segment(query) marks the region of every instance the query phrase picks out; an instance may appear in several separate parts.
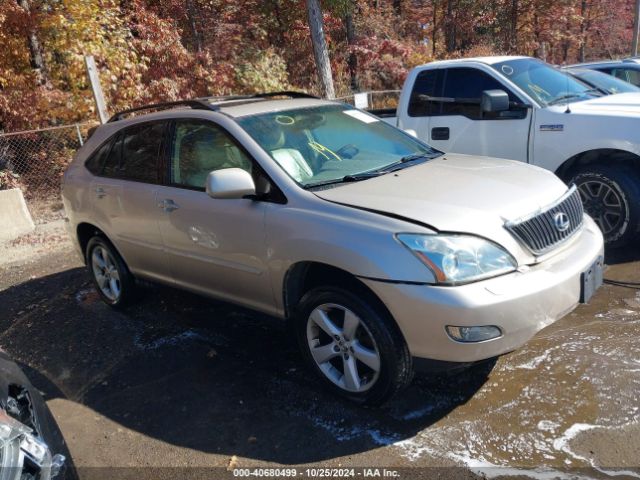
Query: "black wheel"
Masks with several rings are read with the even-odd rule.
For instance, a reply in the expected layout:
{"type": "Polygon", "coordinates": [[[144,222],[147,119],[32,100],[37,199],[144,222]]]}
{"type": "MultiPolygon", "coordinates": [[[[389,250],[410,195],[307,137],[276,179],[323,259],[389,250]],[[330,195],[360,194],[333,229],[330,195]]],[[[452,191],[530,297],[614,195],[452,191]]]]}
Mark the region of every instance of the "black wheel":
{"type": "Polygon", "coordinates": [[[407,345],[394,321],[377,299],[366,293],[357,296],[343,289],[332,287],[319,287],[311,290],[303,296],[297,308],[293,324],[298,342],[305,360],[309,367],[318,374],[328,388],[342,396],[359,403],[381,404],[408,384],[413,376],[412,361],[407,345]]]}
{"type": "Polygon", "coordinates": [[[603,234],[608,247],[622,247],[635,238],[640,230],[640,175],[629,167],[602,165],[589,165],[570,173],[570,183],[575,183],[578,188],[586,211],[596,222],[603,234]]]}
{"type": "Polygon", "coordinates": [[[131,302],[135,297],[136,289],[135,280],[121,257],[109,241],[100,236],[94,236],[88,243],[86,252],[87,264],[96,289],[103,301],[114,308],[122,307],[131,302]]]}

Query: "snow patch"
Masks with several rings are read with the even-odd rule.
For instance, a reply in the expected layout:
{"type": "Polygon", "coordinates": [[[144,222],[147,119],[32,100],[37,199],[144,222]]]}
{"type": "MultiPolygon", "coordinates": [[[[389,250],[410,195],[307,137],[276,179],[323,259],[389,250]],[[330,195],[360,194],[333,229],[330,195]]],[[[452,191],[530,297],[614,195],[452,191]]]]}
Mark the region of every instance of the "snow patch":
{"type": "Polygon", "coordinates": [[[548,420],[542,420],[538,422],[537,427],[540,430],[554,433],[556,430],[560,425],[556,422],[555,422],[548,420]]]}
{"type": "Polygon", "coordinates": [[[533,370],[537,368],[541,364],[549,358],[549,351],[545,351],[542,355],[535,357],[529,361],[519,365],[515,366],[515,368],[533,370]]]}

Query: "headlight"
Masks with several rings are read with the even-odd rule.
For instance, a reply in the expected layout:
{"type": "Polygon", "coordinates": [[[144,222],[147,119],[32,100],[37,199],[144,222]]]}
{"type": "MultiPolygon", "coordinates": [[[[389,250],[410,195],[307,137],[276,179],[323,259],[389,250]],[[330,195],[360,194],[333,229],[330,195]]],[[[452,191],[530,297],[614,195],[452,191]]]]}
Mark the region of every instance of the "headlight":
{"type": "Polygon", "coordinates": [[[438,235],[414,234],[397,234],[398,240],[409,249],[431,270],[439,284],[453,285],[481,280],[514,271],[517,267],[515,259],[507,252],[497,245],[487,240],[475,236],[447,234],[438,235]]]}

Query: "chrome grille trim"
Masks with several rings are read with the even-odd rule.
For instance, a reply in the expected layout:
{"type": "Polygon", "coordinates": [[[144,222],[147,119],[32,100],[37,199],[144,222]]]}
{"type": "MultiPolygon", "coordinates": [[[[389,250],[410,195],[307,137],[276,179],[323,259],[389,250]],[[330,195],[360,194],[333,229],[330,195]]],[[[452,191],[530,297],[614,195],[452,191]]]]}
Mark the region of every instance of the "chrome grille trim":
{"type": "Polygon", "coordinates": [[[506,223],[505,227],[535,255],[543,255],[570,238],[582,227],[584,219],[584,212],[580,195],[575,185],[572,185],[568,191],[556,202],[528,216],[506,223]],[[569,222],[569,226],[565,231],[561,231],[556,227],[554,218],[559,212],[567,215],[569,222]]]}

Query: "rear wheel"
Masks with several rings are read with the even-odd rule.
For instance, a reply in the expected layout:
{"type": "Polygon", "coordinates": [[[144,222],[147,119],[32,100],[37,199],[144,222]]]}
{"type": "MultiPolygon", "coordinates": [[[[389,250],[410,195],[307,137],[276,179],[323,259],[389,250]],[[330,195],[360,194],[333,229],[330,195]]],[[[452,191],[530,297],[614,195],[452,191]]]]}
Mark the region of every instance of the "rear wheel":
{"type": "Polygon", "coordinates": [[[640,228],[640,175],[630,168],[605,165],[589,165],[572,172],[569,183],[575,183],[578,188],[586,213],[592,217],[603,233],[606,242],[609,247],[620,247],[627,244],[638,235],[640,228]]]}
{"type": "Polygon", "coordinates": [[[95,236],[88,243],[86,252],[87,264],[93,280],[95,288],[104,302],[111,306],[116,308],[121,307],[129,303],[135,297],[135,281],[121,257],[112,245],[104,238],[100,236],[95,236]]]}
{"type": "Polygon", "coordinates": [[[331,287],[319,287],[310,291],[301,299],[294,322],[298,342],[308,366],[319,375],[327,387],[340,395],[360,403],[379,404],[386,400],[409,383],[413,374],[411,357],[406,344],[394,321],[378,301],[369,294],[355,295],[342,289],[331,287]]]}

